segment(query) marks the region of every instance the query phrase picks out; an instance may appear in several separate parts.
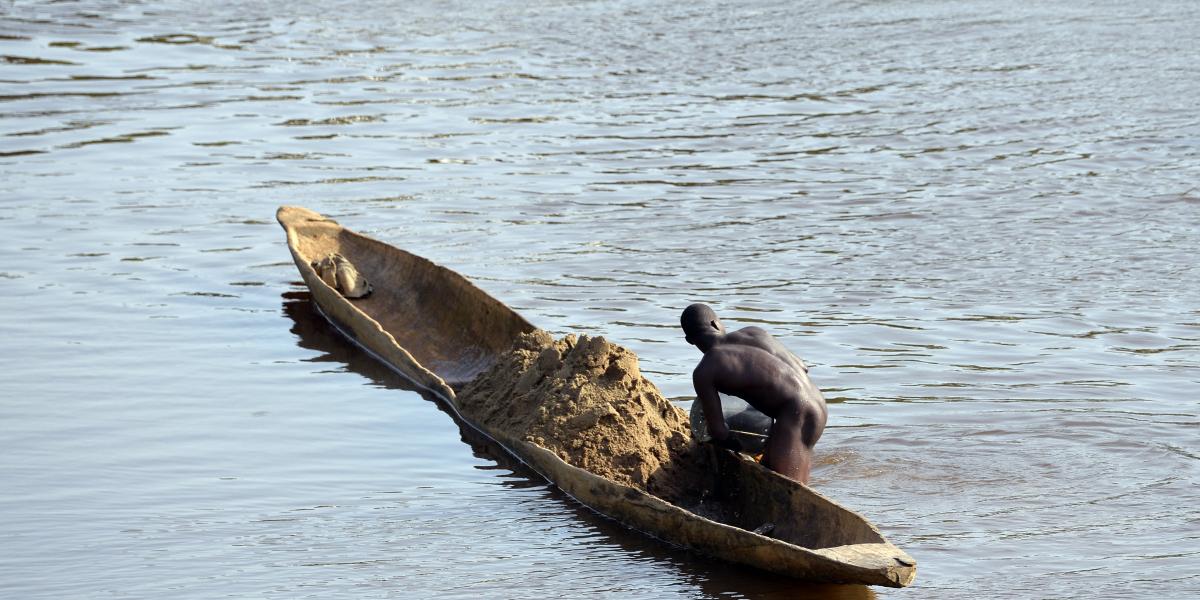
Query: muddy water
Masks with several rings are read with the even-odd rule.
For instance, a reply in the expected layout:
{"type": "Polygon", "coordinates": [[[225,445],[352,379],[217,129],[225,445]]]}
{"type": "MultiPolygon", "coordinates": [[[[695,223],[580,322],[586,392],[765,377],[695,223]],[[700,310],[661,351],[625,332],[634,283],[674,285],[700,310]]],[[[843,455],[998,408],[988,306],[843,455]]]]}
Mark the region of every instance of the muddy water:
{"type": "Polygon", "coordinates": [[[0,594],[9,597],[498,597],[997,598],[1192,597],[1200,595],[1200,278],[1194,257],[1200,246],[1199,8],[1193,3],[835,2],[652,3],[128,2],[16,2],[0,4],[0,487],[0,594]],[[272,213],[280,203],[301,203],[464,273],[550,331],[601,334],[630,346],[666,395],[686,404],[696,355],[675,330],[677,312],[690,301],[709,301],[734,325],[762,324],[813,364],[812,376],[833,403],[813,486],[865,514],[921,564],[912,590],[806,587],[666,549],[592,515],[462,431],[446,413],[330,334],[301,290],[272,213]]]}

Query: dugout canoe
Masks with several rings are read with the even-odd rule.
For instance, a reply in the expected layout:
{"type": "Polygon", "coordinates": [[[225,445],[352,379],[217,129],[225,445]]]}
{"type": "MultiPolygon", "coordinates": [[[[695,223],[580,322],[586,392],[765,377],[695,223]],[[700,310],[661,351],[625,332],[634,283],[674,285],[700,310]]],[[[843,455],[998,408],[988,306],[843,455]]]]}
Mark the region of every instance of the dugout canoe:
{"type": "Polygon", "coordinates": [[[305,208],[283,205],[275,215],[286,233],[288,248],[317,308],[342,334],[412,382],[431,392],[463,421],[498,444],[580,503],[633,529],[669,543],[721,559],[808,581],[905,587],[916,577],[916,561],[885,539],[870,521],[803,485],[768,470],[744,455],[713,447],[714,480],[696,483],[718,490],[712,505],[688,509],[569,464],[547,449],[472,420],[459,409],[455,392],[491,365],[519,334],[533,330],[535,326],[457,273],[411,253],[344,228],[335,221],[305,208]],[[346,257],[373,286],[373,292],[364,298],[348,299],[321,279],[311,263],[332,253],[346,257]]]}

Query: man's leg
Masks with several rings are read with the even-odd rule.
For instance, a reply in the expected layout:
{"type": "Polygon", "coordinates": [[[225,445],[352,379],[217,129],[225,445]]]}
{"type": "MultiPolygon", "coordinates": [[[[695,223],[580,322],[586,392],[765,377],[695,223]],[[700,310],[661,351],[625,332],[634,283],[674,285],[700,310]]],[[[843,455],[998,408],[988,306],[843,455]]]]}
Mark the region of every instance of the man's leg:
{"type": "Polygon", "coordinates": [[[787,477],[806,484],[809,479],[811,467],[811,450],[802,443],[803,417],[791,417],[793,418],[776,419],[770,430],[763,464],[775,471],[787,477]]]}

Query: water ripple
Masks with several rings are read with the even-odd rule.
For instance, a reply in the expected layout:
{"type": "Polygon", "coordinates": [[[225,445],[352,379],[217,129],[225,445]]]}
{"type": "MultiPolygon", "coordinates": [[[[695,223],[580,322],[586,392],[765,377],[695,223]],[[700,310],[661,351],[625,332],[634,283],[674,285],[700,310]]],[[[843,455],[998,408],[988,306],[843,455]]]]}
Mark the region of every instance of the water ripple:
{"type": "Polygon", "coordinates": [[[1133,597],[1196,595],[1195,543],[1200,326],[1195,249],[1200,247],[1197,7],[1189,2],[1015,5],[988,3],[693,3],[379,3],[375,2],[157,3],[87,0],[70,3],[15,3],[0,15],[0,154],[3,281],[4,339],[0,447],[4,452],[7,590],[22,597],[125,595],[363,596],[609,595],[625,597],[875,597],[865,588],[804,588],[667,549],[585,513],[531,475],[468,442],[447,415],[338,342],[295,294],[298,279],[270,216],[277,204],[306,204],[363,231],[454,268],[555,333],[588,331],[628,344],[667,396],[686,403],[697,353],[676,332],[678,311],[694,300],[713,303],[731,326],[764,325],[805,358],[832,403],[830,427],[818,448],[817,487],[870,517],[920,561],[919,597],[1084,597],[1099,579],[1133,597]]]}

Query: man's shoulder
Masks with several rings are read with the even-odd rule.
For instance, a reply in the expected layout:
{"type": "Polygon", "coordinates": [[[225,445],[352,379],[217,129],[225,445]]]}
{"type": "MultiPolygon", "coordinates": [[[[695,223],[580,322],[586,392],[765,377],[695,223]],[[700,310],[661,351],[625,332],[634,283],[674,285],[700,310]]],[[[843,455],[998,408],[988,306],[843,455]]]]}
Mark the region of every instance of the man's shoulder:
{"type": "Polygon", "coordinates": [[[767,353],[784,362],[794,361],[798,367],[807,372],[808,368],[804,361],[789,350],[777,339],[761,327],[751,326],[732,332],[729,336],[731,343],[724,346],[751,349],[767,353]]]}
{"type": "Polygon", "coordinates": [[[748,326],[730,333],[729,336],[735,338],[746,338],[755,340],[768,339],[773,339],[770,333],[758,326],[748,326]]]}
{"type": "Polygon", "coordinates": [[[757,358],[761,355],[771,356],[770,352],[760,346],[740,343],[728,343],[715,346],[709,350],[701,360],[700,366],[707,364],[727,364],[733,361],[737,361],[757,358]]]}

